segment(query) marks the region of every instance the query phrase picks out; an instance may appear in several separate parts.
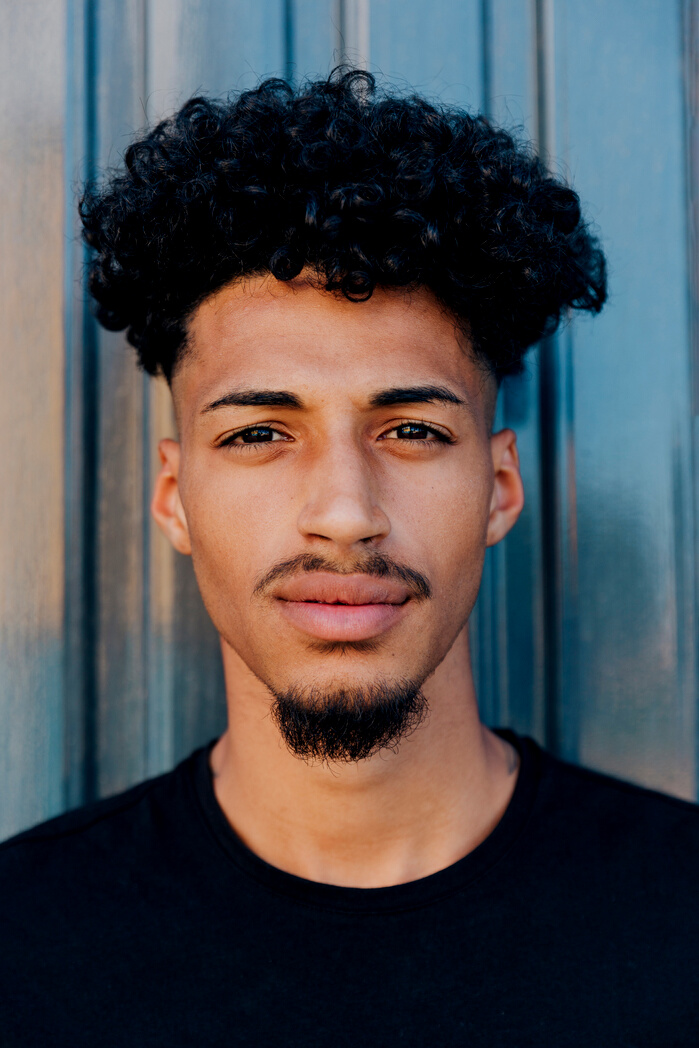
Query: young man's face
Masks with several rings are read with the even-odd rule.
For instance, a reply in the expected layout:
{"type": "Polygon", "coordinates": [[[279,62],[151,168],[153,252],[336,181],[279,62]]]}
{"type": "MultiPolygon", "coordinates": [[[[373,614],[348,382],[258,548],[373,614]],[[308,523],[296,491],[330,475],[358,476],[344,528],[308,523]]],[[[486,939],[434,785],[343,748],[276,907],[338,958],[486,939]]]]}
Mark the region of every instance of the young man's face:
{"type": "Polygon", "coordinates": [[[512,431],[490,436],[495,384],[473,360],[455,326],[429,291],[377,290],[367,302],[358,303],[318,290],[301,278],[284,284],[269,276],[258,276],[219,291],[198,307],[189,325],[191,348],[174,375],[173,388],[181,445],[166,440],[161,447],[164,466],[154,500],[154,513],[178,550],[191,553],[205,606],[223,639],[275,695],[292,689],[300,697],[344,689],[354,692],[404,681],[420,686],[441,662],[466,623],[477,596],[486,545],[495,543],[511,528],[523,504],[512,431]]]}

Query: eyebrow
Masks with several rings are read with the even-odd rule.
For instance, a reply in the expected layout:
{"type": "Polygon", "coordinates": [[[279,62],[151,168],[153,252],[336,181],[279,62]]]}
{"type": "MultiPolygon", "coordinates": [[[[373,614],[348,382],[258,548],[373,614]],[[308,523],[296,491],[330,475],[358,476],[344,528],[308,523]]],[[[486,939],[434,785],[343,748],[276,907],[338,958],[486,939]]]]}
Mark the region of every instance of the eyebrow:
{"type": "MultiPolygon", "coordinates": [[[[372,396],[369,401],[369,407],[375,408],[412,403],[432,403],[437,402],[463,405],[464,401],[446,387],[434,385],[422,385],[407,387],[395,387],[380,391],[372,396]]],[[[202,408],[202,414],[214,411],[222,407],[243,406],[265,406],[295,408],[302,408],[303,404],[299,397],[289,391],[240,389],[231,391],[202,408]]]]}
{"type": "Polygon", "coordinates": [[[370,407],[382,407],[405,403],[430,403],[437,402],[461,405],[465,402],[446,387],[431,385],[424,386],[400,387],[391,388],[375,394],[370,400],[370,407]]]}
{"type": "Polygon", "coordinates": [[[216,410],[221,407],[242,406],[266,406],[300,408],[302,404],[301,400],[293,393],[282,390],[260,390],[243,389],[232,391],[205,406],[202,410],[202,414],[216,410]]]}

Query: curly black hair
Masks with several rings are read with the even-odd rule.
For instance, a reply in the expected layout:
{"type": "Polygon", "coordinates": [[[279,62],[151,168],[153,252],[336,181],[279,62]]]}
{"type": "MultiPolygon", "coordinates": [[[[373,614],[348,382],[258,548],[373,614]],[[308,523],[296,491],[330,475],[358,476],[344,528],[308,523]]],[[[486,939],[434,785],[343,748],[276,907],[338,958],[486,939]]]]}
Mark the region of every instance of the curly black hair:
{"type": "Polygon", "coordinates": [[[599,312],[606,298],[605,257],[582,217],[578,195],[560,179],[553,178],[531,147],[491,123],[485,116],[379,90],[371,73],[337,67],[327,79],[307,80],[298,89],[275,77],[224,101],[195,96],[127,149],[123,166],[100,185],[88,185],[79,204],[85,239],[94,250],[89,263],[89,288],[97,304],[96,317],[108,330],[124,330],[148,373],[162,372],[169,381],[187,338],[187,319],[205,297],[242,275],[267,272],[287,281],[309,266],[322,288],[362,302],[379,286],[430,289],[468,335],[475,352],[497,378],[520,370],[525,349],[554,331],[567,308],[599,312]]]}

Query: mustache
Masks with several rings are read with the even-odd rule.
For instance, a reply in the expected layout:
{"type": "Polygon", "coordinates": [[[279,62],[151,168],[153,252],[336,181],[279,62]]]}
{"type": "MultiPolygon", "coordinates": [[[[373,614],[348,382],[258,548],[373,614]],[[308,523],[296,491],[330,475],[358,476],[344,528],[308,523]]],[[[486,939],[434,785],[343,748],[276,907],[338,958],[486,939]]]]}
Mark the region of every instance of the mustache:
{"type": "Polygon", "coordinates": [[[430,599],[432,592],[428,579],[421,573],[405,565],[398,563],[384,553],[373,552],[365,557],[340,565],[316,554],[301,554],[277,564],[258,579],[253,590],[253,595],[263,594],[272,584],[291,577],[300,573],[325,571],[339,575],[364,574],[379,578],[389,578],[402,582],[410,591],[412,596],[418,600],[430,599]]]}

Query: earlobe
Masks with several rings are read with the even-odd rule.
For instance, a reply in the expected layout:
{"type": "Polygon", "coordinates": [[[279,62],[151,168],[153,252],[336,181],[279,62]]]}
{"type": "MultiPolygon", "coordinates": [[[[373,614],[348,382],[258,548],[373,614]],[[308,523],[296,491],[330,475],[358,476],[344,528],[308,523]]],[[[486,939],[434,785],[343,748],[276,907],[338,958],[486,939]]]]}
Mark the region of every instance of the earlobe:
{"type": "Polygon", "coordinates": [[[165,439],[158,444],[161,467],[155,482],[151,508],[152,515],[177,552],[191,554],[190,538],[184,509],[181,501],[178,482],[180,459],[180,446],[175,440],[165,439]]]}
{"type": "Polygon", "coordinates": [[[487,533],[486,545],[491,546],[496,544],[509,532],[516,522],[524,505],[524,493],[519,465],[519,458],[516,443],[516,434],[510,429],[505,429],[491,436],[491,450],[493,465],[494,479],[487,533]]]}

